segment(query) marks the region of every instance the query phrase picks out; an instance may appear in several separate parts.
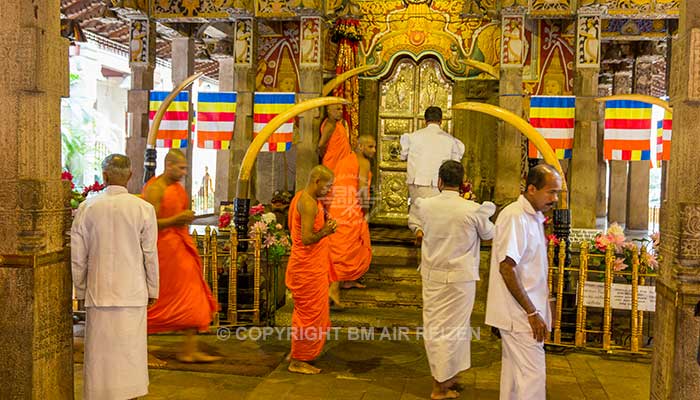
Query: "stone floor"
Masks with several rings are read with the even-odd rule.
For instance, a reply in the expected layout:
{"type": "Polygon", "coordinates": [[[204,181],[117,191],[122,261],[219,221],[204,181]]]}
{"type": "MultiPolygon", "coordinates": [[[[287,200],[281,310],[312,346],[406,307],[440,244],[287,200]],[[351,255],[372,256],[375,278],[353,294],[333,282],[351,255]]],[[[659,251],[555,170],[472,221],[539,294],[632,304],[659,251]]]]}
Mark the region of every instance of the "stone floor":
{"type": "MultiPolygon", "coordinates": [[[[316,365],[324,370],[318,376],[304,376],[287,372],[284,360],[269,375],[253,376],[174,370],[150,370],[150,394],[144,399],[239,399],[272,400],[299,399],[368,400],[372,399],[389,400],[428,399],[431,386],[431,378],[422,342],[411,337],[400,340],[384,340],[376,331],[373,340],[349,341],[348,331],[340,331],[337,339],[330,340],[316,365]]],[[[616,399],[633,400],[649,398],[650,363],[648,358],[634,358],[567,351],[547,354],[547,383],[549,399],[616,399]]],[[[472,348],[472,368],[460,375],[465,388],[461,399],[498,399],[500,367],[500,343],[494,339],[474,340],[472,348]]],[[[254,358],[271,354],[279,354],[288,348],[288,342],[276,338],[264,341],[238,340],[232,337],[224,341],[213,335],[201,337],[208,347],[219,348],[221,353],[236,353],[237,348],[241,349],[241,362],[254,363],[254,358]]],[[[75,364],[75,387],[76,399],[82,399],[82,364],[75,364]]],[[[159,341],[178,341],[178,337],[151,337],[150,347],[159,347],[159,341]]]]}

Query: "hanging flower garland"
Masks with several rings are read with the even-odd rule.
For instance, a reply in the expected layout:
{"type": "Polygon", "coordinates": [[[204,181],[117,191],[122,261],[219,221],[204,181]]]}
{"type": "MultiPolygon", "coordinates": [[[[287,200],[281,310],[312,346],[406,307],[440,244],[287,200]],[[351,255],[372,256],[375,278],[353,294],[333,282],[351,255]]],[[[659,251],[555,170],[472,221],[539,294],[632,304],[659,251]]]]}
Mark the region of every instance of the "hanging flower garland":
{"type": "MultiPolygon", "coordinates": [[[[357,60],[358,44],[362,37],[360,33],[360,20],[352,18],[340,18],[335,21],[333,31],[331,37],[332,41],[339,44],[338,49],[336,65],[336,74],[338,75],[357,67],[357,60]]],[[[351,148],[356,148],[359,132],[359,81],[357,76],[353,76],[334,89],[334,96],[341,97],[350,101],[350,105],[344,106],[344,118],[348,124],[349,128],[349,137],[351,148]]]]}

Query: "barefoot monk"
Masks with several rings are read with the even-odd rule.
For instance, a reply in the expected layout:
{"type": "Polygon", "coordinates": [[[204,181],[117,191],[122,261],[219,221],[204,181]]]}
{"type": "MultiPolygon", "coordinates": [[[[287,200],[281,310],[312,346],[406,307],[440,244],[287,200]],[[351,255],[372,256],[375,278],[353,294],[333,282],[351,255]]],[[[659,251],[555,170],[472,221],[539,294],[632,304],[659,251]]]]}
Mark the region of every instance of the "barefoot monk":
{"type": "Polygon", "coordinates": [[[288,222],[292,241],[292,248],[287,267],[285,281],[292,294],[294,305],[292,320],[292,338],[289,371],[304,374],[318,374],[321,370],[309,364],[320,354],[326,339],[326,335],[330,327],[329,304],[329,284],[331,280],[331,262],[328,236],[336,230],[336,223],[332,220],[326,221],[323,205],[320,199],[328,193],[333,182],[333,172],[320,164],[312,169],[306,187],[295,195],[290,205],[288,222]]]}

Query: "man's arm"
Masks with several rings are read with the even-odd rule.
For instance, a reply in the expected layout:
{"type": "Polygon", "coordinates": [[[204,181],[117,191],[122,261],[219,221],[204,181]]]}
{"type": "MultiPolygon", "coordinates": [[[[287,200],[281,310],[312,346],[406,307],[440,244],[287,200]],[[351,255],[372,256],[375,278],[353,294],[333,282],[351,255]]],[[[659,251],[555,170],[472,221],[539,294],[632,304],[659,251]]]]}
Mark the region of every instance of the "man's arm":
{"type": "Polygon", "coordinates": [[[158,226],[156,214],[152,207],[148,207],[147,213],[145,216],[145,222],[144,227],[141,233],[141,246],[144,258],[144,265],[146,273],[146,279],[149,301],[159,298],[159,267],[157,246],[158,226]]]}
{"type": "Polygon", "coordinates": [[[482,204],[479,209],[475,215],[475,223],[477,230],[478,236],[483,240],[489,240],[493,239],[495,229],[495,225],[491,221],[489,218],[493,215],[496,209],[495,204],[487,201],[482,204]]]}
{"type": "Polygon", "coordinates": [[[301,219],[301,229],[302,243],[307,246],[319,242],[321,239],[335,231],[336,222],[332,220],[325,223],[321,230],[314,232],[313,227],[318,209],[318,205],[309,196],[302,195],[297,205],[297,210],[299,211],[301,219]]]}
{"type": "Polygon", "coordinates": [[[74,219],[71,229],[71,259],[73,283],[75,288],[76,299],[81,300],[85,300],[85,295],[87,282],[88,254],[88,246],[86,242],[86,236],[83,231],[84,217],[84,202],[79,208],[74,219]]]}
{"type": "Polygon", "coordinates": [[[331,136],[335,129],[335,124],[331,123],[326,117],[321,126],[321,133],[318,145],[319,154],[322,158],[325,154],[327,149],[328,142],[331,136]]]}
{"type": "Polygon", "coordinates": [[[533,336],[538,342],[542,342],[545,338],[547,330],[546,324],[536,308],[529,297],[515,271],[516,266],[516,262],[509,257],[507,257],[499,263],[499,271],[510,293],[525,311],[528,317],[528,321],[533,331],[533,336]]]}
{"type": "Polygon", "coordinates": [[[414,208],[413,213],[409,213],[408,220],[408,228],[418,236],[420,231],[421,239],[423,232],[422,228],[421,213],[421,209],[420,204],[423,199],[419,198],[413,200],[413,204],[410,206],[414,208]]]}
{"type": "Polygon", "coordinates": [[[400,159],[405,161],[408,157],[408,155],[410,148],[410,134],[408,133],[404,133],[400,138],[400,147],[401,145],[400,159]]]}
{"type": "Polygon", "coordinates": [[[457,161],[461,162],[462,159],[465,151],[465,147],[464,145],[459,139],[453,138],[454,141],[453,146],[451,153],[451,159],[457,161]]]}
{"type": "Polygon", "coordinates": [[[369,160],[365,159],[358,159],[359,168],[358,175],[358,194],[361,207],[366,214],[369,210],[370,206],[369,191],[369,178],[370,170],[371,166],[369,160]]]}
{"type": "Polygon", "coordinates": [[[160,213],[160,205],[165,191],[165,187],[161,182],[157,181],[149,185],[148,185],[144,193],[144,199],[154,207],[157,218],[158,229],[164,229],[173,226],[182,226],[190,224],[194,218],[194,213],[190,210],[185,210],[178,214],[170,217],[161,218],[160,213]]]}

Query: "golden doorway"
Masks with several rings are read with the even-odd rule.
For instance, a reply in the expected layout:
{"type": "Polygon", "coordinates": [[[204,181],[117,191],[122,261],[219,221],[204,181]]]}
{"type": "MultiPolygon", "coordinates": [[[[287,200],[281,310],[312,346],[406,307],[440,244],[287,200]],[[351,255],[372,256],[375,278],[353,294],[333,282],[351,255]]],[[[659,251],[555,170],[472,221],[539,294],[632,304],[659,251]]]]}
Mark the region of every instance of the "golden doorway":
{"type": "Polygon", "coordinates": [[[377,202],[371,219],[373,223],[396,225],[406,225],[408,213],[408,191],[406,183],[406,162],[400,160],[400,136],[424,127],[423,115],[426,108],[433,105],[440,107],[443,112],[443,129],[451,133],[452,127],[452,113],[450,108],[452,104],[453,82],[444,75],[440,62],[433,58],[427,58],[417,62],[407,57],[396,61],[391,73],[379,83],[379,90],[377,172],[377,202]]]}

